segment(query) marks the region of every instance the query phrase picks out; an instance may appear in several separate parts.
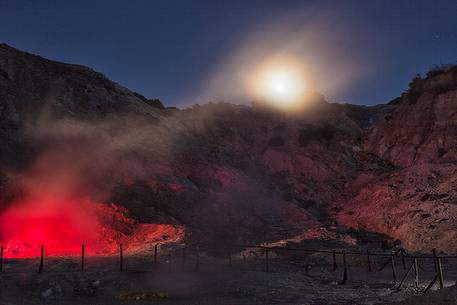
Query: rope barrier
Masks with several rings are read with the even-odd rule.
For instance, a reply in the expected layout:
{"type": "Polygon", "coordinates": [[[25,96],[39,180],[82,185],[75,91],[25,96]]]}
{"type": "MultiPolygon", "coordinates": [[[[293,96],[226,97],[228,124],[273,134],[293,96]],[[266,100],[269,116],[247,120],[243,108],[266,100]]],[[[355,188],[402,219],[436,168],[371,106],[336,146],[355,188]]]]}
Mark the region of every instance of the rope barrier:
{"type": "MultiPolygon", "coordinates": [[[[293,248],[286,248],[274,246],[273,247],[253,245],[231,245],[230,248],[258,249],[263,251],[266,249],[278,251],[285,251],[298,252],[311,253],[336,254],[341,255],[345,252],[347,256],[348,255],[367,256],[366,252],[361,252],[337,250],[321,250],[315,249],[293,248]]],[[[398,256],[402,251],[406,257],[413,259],[415,258],[420,259],[432,259],[436,260],[437,256],[431,255],[413,255],[409,254],[402,248],[395,250],[394,254],[390,253],[380,253],[370,252],[370,256],[384,257],[388,258],[392,255],[398,256]]],[[[456,259],[457,255],[440,255],[439,257],[443,259],[456,259]]]]}
{"type": "MultiPolygon", "coordinates": [[[[310,254],[318,253],[331,255],[332,259],[332,267],[334,272],[338,267],[336,258],[338,254],[342,257],[343,271],[342,278],[339,284],[345,284],[348,280],[348,272],[349,266],[346,261],[347,255],[356,256],[363,256],[367,264],[368,272],[373,271],[371,257],[387,258],[376,271],[381,271],[390,264],[391,266],[394,286],[399,289],[403,286],[404,282],[409,274],[414,270],[414,282],[417,289],[419,283],[418,270],[426,271],[418,262],[419,259],[433,259],[435,274],[433,279],[422,292],[429,291],[438,281],[440,288],[443,288],[443,276],[442,259],[456,259],[457,255],[437,255],[437,250],[433,248],[432,255],[412,255],[402,248],[386,253],[378,253],[367,250],[363,252],[338,250],[336,249],[313,249],[286,247],[259,245],[225,245],[223,250],[228,257],[228,264],[232,268],[232,252],[228,249],[236,249],[240,252],[256,249],[264,256],[265,272],[271,272],[271,259],[269,254],[273,251],[284,252],[311,253],[310,254]],[[395,266],[395,256],[400,258],[405,271],[397,287],[397,272],[395,266]],[[407,268],[406,263],[406,259],[412,260],[411,264],[407,268]]],[[[205,244],[189,244],[174,250],[181,251],[181,258],[182,268],[184,268],[187,260],[186,250],[195,251],[195,263],[194,270],[198,271],[200,266],[201,254],[200,249],[204,248],[205,244]]],[[[119,271],[124,271],[123,245],[119,244],[119,271]]],[[[43,273],[44,259],[44,245],[40,245],[40,250],[39,273],[43,273]]],[[[4,271],[5,259],[3,246],[0,245],[0,272],[4,271]]],[[[81,247],[81,266],[80,271],[85,271],[85,249],[84,244],[81,247]]],[[[156,243],[154,246],[153,259],[154,265],[158,265],[158,252],[160,244],[156,243]]],[[[247,258],[243,255],[243,262],[247,258]]]]}

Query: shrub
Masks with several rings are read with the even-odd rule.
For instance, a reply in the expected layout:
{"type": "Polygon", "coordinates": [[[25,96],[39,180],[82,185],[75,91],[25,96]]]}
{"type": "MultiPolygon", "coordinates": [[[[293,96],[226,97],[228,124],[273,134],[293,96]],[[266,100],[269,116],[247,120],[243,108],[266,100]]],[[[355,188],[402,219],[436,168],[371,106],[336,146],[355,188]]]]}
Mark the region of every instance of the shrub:
{"type": "Polygon", "coordinates": [[[299,134],[298,141],[300,145],[301,146],[305,146],[312,140],[328,141],[332,139],[336,133],[336,129],[330,125],[325,125],[323,126],[307,126],[306,128],[299,130],[299,134]]]}

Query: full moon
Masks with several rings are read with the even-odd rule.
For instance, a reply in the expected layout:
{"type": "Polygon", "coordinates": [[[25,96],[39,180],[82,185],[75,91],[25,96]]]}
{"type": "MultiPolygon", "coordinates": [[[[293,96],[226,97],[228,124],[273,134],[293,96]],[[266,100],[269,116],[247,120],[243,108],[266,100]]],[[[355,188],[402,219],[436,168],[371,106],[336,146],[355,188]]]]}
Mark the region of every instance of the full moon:
{"type": "Polygon", "coordinates": [[[261,81],[263,85],[263,91],[266,98],[279,102],[288,103],[298,98],[300,94],[302,84],[299,83],[298,76],[293,73],[293,72],[286,69],[276,69],[278,70],[273,70],[267,73],[266,74],[261,81]]]}
{"type": "Polygon", "coordinates": [[[292,110],[301,106],[306,89],[304,76],[300,65],[284,61],[274,61],[263,65],[255,72],[251,84],[251,90],[253,97],[257,100],[271,105],[277,108],[288,110],[292,110]]]}

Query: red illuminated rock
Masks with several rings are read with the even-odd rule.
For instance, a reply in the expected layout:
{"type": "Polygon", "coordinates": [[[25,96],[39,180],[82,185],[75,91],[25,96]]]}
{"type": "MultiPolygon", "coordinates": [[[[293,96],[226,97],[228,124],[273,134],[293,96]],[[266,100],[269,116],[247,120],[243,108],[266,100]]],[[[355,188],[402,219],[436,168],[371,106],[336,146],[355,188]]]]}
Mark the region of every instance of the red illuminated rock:
{"type": "Polygon", "coordinates": [[[162,224],[142,224],[130,218],[126,209],[113,204],[107,205],[90,202],[84,199],[78,199],[55,202],[37,199],[32,201],[16,203],[0,215],[0,240],[4,248],[4,254],[5,258],[20,257],[32,257],[40,255],[40,246],[44,246],[46,256],[53,255],[79,255],[81,251],[81,245],[85,244],[85,254],[90,255],[111,255],[119,252],[119,245],[122,243],[126,252],[133,252],[147,249],[148,245],[159,242],[176,242],[181,241],[184,235],[184,230],[181,226],[162,224]]]}

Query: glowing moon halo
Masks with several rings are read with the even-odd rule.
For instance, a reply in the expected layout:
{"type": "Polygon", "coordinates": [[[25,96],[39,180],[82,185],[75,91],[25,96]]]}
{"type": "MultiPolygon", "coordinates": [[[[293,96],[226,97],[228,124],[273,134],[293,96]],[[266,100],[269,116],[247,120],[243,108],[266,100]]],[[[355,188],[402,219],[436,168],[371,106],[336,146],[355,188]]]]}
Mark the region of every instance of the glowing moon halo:
{"type": "Polygon", "coordinates": [[[291,71],[278,69],[270,71],[264,76],[262,80],[263,90],[267,98],[287,103],[297,98],[300,92],[300,85],[297,76],[291,71]]]}
{"type": "Polygon", "coordinates": [[[251,81],[250,91],[253,97],[258,101],[270,104],[272,106],[285,110],[292,110],[299,107],[305,94],[305,87],[306,82],[300,65],[282,61],[275,61],[262,65],[254,74],[251,81]]]}

